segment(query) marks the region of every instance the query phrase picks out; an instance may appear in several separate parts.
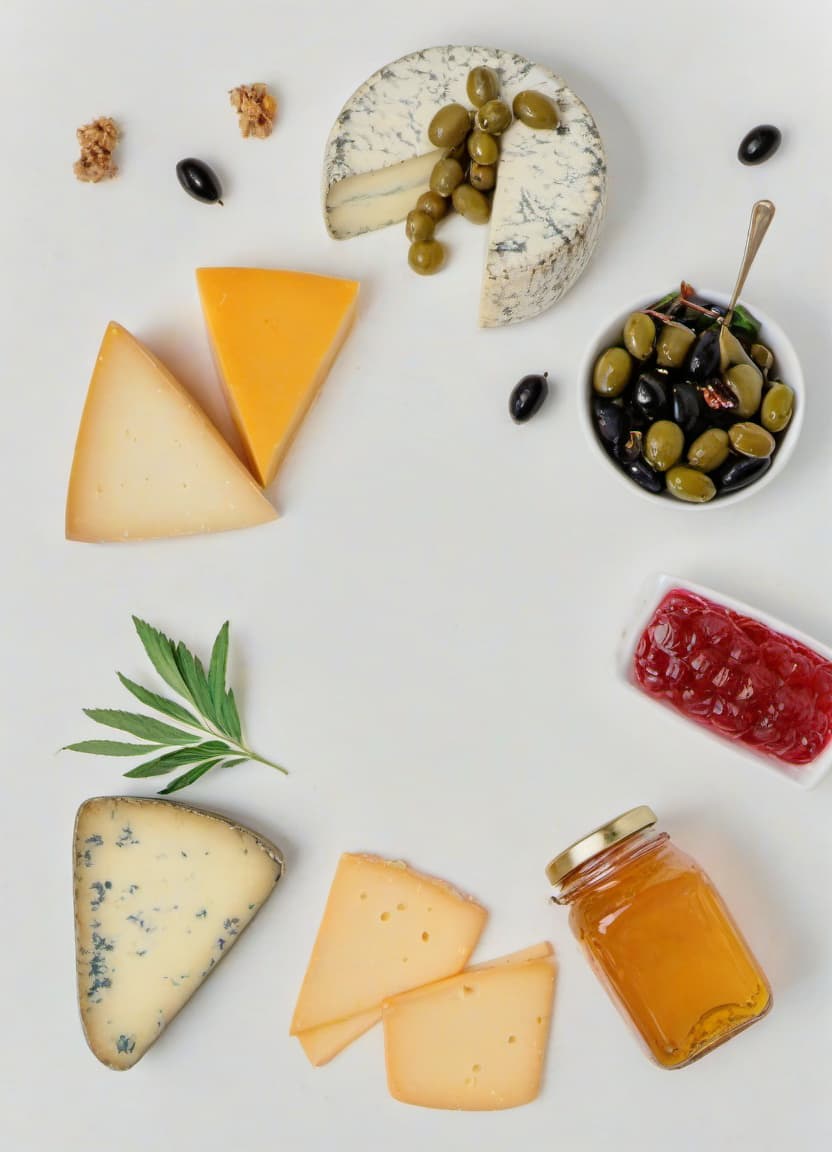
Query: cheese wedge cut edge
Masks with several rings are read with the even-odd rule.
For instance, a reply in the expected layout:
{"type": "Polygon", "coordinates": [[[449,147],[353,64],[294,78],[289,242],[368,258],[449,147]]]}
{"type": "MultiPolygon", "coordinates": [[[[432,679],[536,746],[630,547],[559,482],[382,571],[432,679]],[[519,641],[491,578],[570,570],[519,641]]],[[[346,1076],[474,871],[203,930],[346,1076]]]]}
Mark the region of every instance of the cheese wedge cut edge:
{"type": "Polygon", "coordinates": [[[274,521],[278,514],[210,420],[164,364],[119,323],[111,322],[105,331],[87,393],[77,436],[67,493],[65,530],[67,539],[82,542],[123,542],[232,530],[274,521]]]}

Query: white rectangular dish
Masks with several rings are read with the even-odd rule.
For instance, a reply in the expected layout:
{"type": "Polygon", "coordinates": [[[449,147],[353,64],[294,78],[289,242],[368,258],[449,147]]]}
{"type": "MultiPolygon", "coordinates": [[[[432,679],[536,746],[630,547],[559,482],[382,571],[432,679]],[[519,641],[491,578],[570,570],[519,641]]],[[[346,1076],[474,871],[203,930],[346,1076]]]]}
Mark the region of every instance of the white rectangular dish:
{"type": "MultiPolygon", "coordinates": [[[[634,655],[641,636],[657,608],[668,593],[676,589],[702,597],[721,607],[754,619],[772,630],[804,645],[822,658],[832,663],[832,649],[774,617],[743,602],[724,595],[710,588],[665,574],[651,579],[645,587],[631,622],[623,636],[617,659],[618,673],[626,685],[644,699],[651,700],[650,696],[635,683],[632,672],[634,655]]],[[[791,765],[767,755],[740,741],[721,736],[713,730],[690,719],[662,700],[654,699],[654,703],[664,706],[681,723],[691,725],[722,746],[731,746],[736,753],[766,766],[805,790],[814,786],[832,769],[832,739],[811,764],[791,765]]]]}

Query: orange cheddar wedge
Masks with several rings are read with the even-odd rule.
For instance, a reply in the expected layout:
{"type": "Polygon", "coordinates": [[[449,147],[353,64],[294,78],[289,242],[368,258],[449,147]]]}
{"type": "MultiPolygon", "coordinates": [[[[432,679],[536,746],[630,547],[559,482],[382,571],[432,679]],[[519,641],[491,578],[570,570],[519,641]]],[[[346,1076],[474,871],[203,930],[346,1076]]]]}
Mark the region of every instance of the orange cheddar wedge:
{"type": "Polygon", "coordinates": [[[359,289],[357,282],[290,271],[249,268],[201,268],[196,274],[204,314],[217,366],[234,420],[243,440],[256,478],[265,486],[272,482],[293,438],[328,373],[349,330],[354,315],[359,289]]]}

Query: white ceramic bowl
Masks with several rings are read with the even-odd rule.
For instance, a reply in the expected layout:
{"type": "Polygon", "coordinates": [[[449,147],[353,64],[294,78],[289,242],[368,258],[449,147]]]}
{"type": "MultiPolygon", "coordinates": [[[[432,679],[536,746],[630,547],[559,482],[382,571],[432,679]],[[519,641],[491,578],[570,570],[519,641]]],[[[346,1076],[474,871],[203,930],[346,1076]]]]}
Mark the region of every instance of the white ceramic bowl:
{"type": "MultiPolygon", "coordinates": [[[[772,466],[760,479],[735,493],[719,496],[707,503],[699,504],[679,500],[666,493],[655,494],[648,492],[628,477],[609,456],[601,443],[594,426],[591,408],[593,371],[596,360],[605,349],[620,342],[624,323],[631,313],[651,306],[660,296],[654,295],[631,303],[614,318],[605,322],[590,342],[579,371],[579,409],[581,422],[595,453],[605,467],[607,474],[614,477],[629,490],[654,503],[661,501],[684,510],[696,510],[728,507],[759,492],[781,474],[794,450],[800,434],[805,412],[805,386],[798,356],[791,342],[778,324],[753,304],[742,302],[761,323],[760,340],[771,348],[775,358],[776,376],[795,391],[795,403],[793,416],[774,457],[772,466]]],[[[698,294],[726,307],[729,301],[728,294],[704,289],[698,294]]]]}
{"type": "Polygon", "coordinates": [[[632,620],[623,637],[617,660],[618,675],[641,699],[662,706],[681,723],[698,730],[707,738],[733,750],[747,760],[764,765],[804,789],[814,787],[832,768],[832,741],[811,763],[801,766],[791,765],[768,756],[741,742],[724,737],[686,717],[663,701],[653,698],[636,684],[633,675],[633,660],[639,640],[658,606],[671,590],[679,589],[704,598],[744,616],[755,619],[769,628],[806,646],[825,660],[832,662],[832,649],[764,612],[703,586],[664,574],[651,578],[645,587],[632,620]]]}

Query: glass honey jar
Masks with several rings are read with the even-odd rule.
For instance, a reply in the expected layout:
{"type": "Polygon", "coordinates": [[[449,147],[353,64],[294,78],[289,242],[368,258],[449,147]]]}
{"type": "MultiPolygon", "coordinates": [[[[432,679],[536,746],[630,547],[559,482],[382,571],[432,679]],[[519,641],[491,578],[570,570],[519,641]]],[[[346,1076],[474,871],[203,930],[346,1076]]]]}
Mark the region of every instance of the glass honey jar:
{"type": "Polygon", "coordinates": [[[656,816],[650,808],[642,805],[627,812],[562,851],[546,868],[556,903],[570,906],[570,926],[609,995],[637,1031],[653,1059],[665,1069],[685,1066],[765,1015],[773,1000],[767,980],[714,886],[699,865],[672,843],[667,833],[655,830],[656,816]]]}

